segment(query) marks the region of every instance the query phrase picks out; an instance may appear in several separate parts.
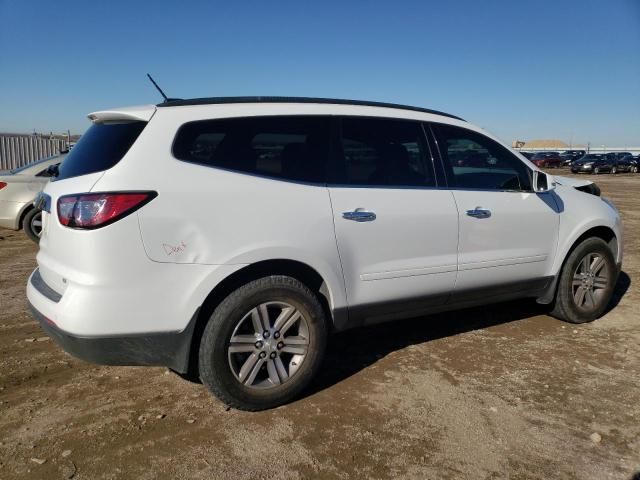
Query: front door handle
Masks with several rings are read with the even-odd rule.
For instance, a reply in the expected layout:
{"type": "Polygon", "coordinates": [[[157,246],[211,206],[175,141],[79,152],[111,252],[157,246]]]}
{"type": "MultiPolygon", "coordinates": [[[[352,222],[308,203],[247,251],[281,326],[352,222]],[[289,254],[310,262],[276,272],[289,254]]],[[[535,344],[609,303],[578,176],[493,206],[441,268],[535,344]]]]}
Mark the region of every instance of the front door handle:
{"type": "Polygon", "coordinates": [[[481,207],[476,207],[475,209],[469,210],[466,211],[466,215],[476,218],[487,218],[491,217],[491,211],[487,209],[485,209],[481,207]]]}
{"type": "Polygon", "coordinates": [[[356,208],[355,210],[343,212],[342,216],[344,219],[351,220],[358,222],[366,222],[375,220],[376,216],[375,212],[371,211],[361,208],[356,208]]]}

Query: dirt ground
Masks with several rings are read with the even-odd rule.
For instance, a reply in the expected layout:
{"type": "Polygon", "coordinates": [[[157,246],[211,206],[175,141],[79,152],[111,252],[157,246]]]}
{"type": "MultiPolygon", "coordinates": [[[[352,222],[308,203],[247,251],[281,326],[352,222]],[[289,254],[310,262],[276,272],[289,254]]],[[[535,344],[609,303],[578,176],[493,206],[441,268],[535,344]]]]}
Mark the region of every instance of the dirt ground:
{"type": "Polygon", "coordinates": [[[481,479],[487,478],[640,479],[640,175],[602,175],[596,179],[604,194],[612,198],[623,213],[626,247],[624,264],[610,313],[592,324],[576,326],[554,320],[532,302],[517,302],[415,319],[347,332],[333,337],[322,375],[301,400],[270,411],[255,414],[225,409],[202,385],[188,382],[162,368],[95,366],[71,357],[46,338],[26,309],[25,282],[35,265],[36,247],[20,232],[0,231],[0,479],[64,479],[167,478],[246,479],[350,478],[481,479]]]}

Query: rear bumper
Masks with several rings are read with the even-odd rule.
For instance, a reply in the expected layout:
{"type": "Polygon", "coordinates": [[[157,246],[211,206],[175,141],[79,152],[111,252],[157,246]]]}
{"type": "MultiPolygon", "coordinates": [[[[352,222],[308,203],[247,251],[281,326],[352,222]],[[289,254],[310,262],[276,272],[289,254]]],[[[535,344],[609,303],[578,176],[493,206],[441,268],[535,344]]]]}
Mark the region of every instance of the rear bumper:
{"type": "Polygon", "coordinates": [[[57,305],[61,297],[44,282],[36,269],[30,278],[28,288],[31,294],[28,303],[34,317],[38,320],[42,329],[66,351],[74,356],[93,363],[105,365],[124,365],[165,366],[182,373],[188,372],[192,338],[199,310],[196,311],[186,327],[182,331],[89,336],[73,334],[62,329],[53,321],[36,308],[32,302],[35,296],[39,296],[45,301],[57,305]]]}
{"type": "Polygon", "coordinates": [[[29,302],[29,306],[33,315],[38,321],[42,329],[67,352],[80,359],[97,364],[106,365],[133,366],[164,366],[181,373],[187,373],[188,369],[191,343],[197,313],[183,332],[153,333],[130,336],[98,337],[87,337],[77,336],[63,331],[41,313],[29,302]]]}

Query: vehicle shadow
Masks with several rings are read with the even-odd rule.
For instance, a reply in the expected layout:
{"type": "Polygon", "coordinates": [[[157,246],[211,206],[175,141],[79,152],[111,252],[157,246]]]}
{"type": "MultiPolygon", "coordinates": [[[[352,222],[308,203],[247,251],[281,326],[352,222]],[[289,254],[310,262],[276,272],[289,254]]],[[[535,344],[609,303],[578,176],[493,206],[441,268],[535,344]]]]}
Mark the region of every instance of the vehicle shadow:
{"type": "MultiPolygon", "coordinates": [[[[410,346],[473,331],[549,313],[549,305],[538,305],[534,300],[518,300],[498,304],[436,314],[353,329],[333,335],[330,339],[323,366],[315,380],[302,396],[305,397],[330,387],[346,379],[373,364],[390,353],[410,346]]],[[[607,312],[616,307],[631,284],[630,277],[623,271],[619,277],[612,299],[608,307],[607,312]]]]}
{"type": "Polygon", "coordinates": [[[605,313],[607,313],[616,307],[630,287],[631,285],[631,279],[626,272],[622,271],[619,275],[613,295],[605,313]]]}

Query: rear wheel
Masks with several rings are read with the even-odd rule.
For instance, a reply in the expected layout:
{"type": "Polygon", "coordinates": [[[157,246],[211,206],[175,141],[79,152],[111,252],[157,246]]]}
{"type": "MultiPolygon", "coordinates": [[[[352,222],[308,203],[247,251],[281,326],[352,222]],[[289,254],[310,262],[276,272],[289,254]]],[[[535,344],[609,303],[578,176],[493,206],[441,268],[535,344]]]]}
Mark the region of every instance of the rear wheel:
{"type": "Polygon", "coordinates": [[[616,174],[617,172],[617,167],[615,166],[614,165],[611,169],[610,173],[612,174],[616,174]]]}
{"type": "Polygon", "coordinates": [[[28,238],[37,244],[39,243],[40,238],[42,231],[42,211],[34,208],[29,211],[25,216],[23,220],[23,229],[28,238]]]}
{"type": "Polygon", "coordinates": [[[595,167],[593,171],[594,174],[599,174],[600,171],[599,167],[595,167]]]}
{"type": "Polygon", "coordinates": [[[618,272],[614,257],[609,246],[602,239],[593,237],[585,240],[577,246],[567,259],[560,275],[554,306],[551,314],[557,318],[573,323],[583,323],[595,320],[603,314],[611,298],[617,280],[618,272]]]}
{"type": "Polygon", "coordinates": [[[632,166],[631,171],[633,173],[637,173],[638,171],[638,167],[636,166],[632,166]]]}
{"type": "Polygon", "coordinates": [[[327,329],[324,311],[316,296],[301,281],[285,276],[270,276],[253,281],[239,288],[220,303],[211,316],[204,330],[199,353],[199,367],[201,379],[211,392],[227,405],[243,410],[263,410],[283,404],[295,398],[309,383],[320,367],[326,345],[327,329]]]}

